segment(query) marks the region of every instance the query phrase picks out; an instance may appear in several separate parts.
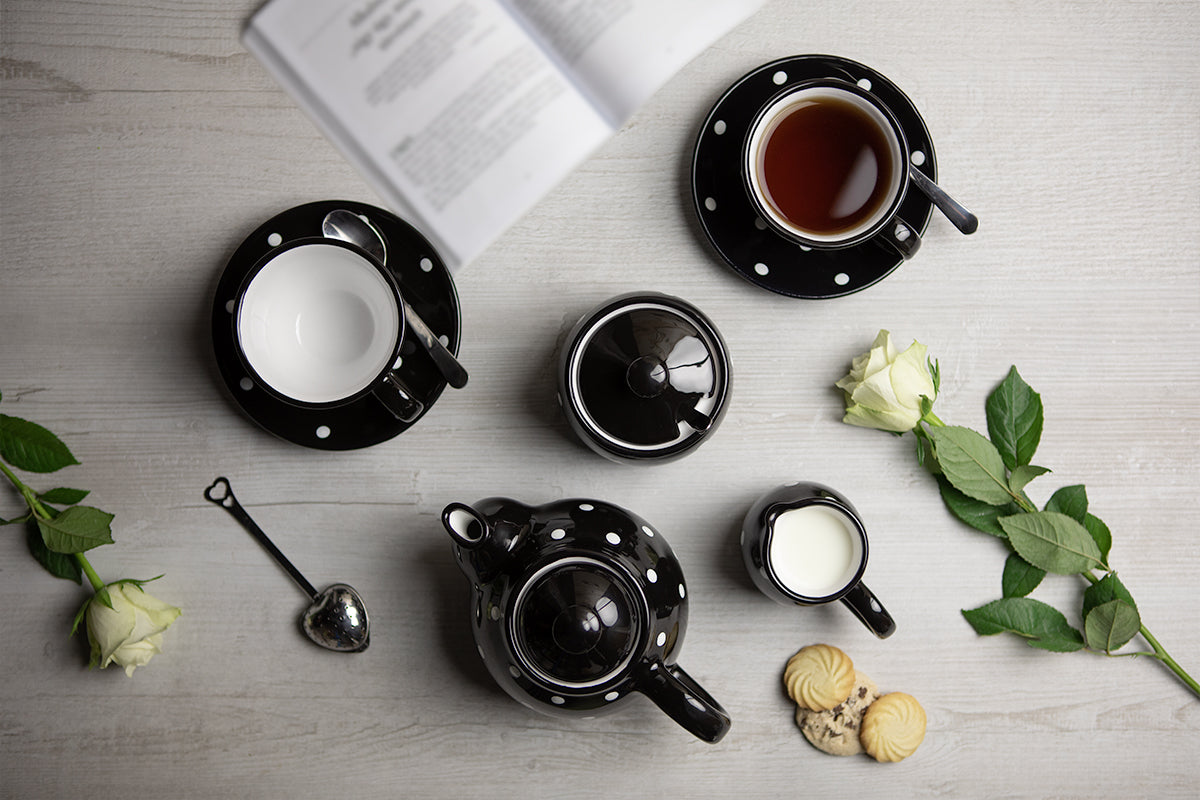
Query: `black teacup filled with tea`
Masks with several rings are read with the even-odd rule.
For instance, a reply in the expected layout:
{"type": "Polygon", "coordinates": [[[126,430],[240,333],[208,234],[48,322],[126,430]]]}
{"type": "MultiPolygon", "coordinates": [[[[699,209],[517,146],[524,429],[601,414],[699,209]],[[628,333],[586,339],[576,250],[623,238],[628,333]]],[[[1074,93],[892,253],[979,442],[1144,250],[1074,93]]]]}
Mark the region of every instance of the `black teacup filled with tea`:
{"type": "Polygon", "coordinates": [[[749,198],[763,222],[785,237],[812,249],[841,249],[875,239],[908,259],[922,243],[916,229],[897,216],[910,182],[910,155],[904,132],[894,115],[878,98],[857,85],[833,77],[802,82],[789,87],[767,102],[748,130],[743,149],[742,171],[749,198]]]}

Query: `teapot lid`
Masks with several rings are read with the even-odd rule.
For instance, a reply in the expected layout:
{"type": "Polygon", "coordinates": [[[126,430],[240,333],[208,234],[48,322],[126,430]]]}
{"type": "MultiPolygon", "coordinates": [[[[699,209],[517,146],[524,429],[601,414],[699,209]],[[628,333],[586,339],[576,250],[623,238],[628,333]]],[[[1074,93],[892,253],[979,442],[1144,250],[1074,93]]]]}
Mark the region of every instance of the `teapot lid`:
{"type": "Polygon", "coordinates": [[[724,342],[708,318],[693,306],[677,298],[652,292],[620,296],[597,309],[578,324],[564,355],[564,407],[590,446],[617,460],[674,457],[697,444],[714,429],[724,413],[729,384],[728,358],[724,342]]]}
{"type": "Polygon", "coordinates": [[[641,614],[628,581],[600,562],[590,558],[578,557],[558,560],[542,568],[525,583],[515,600],[512,634],[520,660],[541,679],[551,684],[586,688],[601,683],[623,670],[633,659],[641,632],[641,614]]]}

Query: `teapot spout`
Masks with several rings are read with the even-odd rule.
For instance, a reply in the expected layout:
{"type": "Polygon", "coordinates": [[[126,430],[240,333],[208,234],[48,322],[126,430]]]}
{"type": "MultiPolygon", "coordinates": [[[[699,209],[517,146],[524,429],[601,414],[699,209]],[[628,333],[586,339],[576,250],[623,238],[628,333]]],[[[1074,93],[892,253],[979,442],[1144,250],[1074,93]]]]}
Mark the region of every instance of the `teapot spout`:
{"type": "Polygon", "coordinates": [[[481,584],[489,583],[505,569],[512,556],[512,552],[524,539],[529,526],[528,508],[514,501],[501,498],[490,498],[472,506],[455,502],[446,506],[442,515],[442,522],[455,544],[456,556],[461,569],[472,579],[481,584]]]}
{"type": "Polygon", "coordinates": [[[460,503],[451,503],[443,510],[442,521],[444,526],[451,537],[459,546],[471,550],[479,548],[491,533],[491,527],[487,520],[477,511],[470,506],[460,503]]]}

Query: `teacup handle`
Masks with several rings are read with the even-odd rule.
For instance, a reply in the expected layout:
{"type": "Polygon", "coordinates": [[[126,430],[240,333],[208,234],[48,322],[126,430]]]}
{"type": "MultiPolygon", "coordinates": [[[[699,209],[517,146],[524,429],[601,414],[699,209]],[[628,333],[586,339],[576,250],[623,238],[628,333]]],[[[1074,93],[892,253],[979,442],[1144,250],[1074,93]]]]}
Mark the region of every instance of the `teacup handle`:
{"type": "Polygon", "coordinates": [[[667,665],[656,659],[646,662],[642,667],[637,688],[674,721],[698,738],[709,743],[717,743],[728,731],[731,724],[730,717],[715,699],[676,664],[667,665]]]}
{"type": "Polygon", "coordinates": [[[875,235],[875,239],[896,252],[906,260],[910,259],[919,249],[921,245],[921,238],[916,229],[899,217],[894,217],[886,226],[875,235]]]}
{"type": "Polygon", "coordinates": [[[389,372],[373,391],[374,396],[387,408],[390,413],[402,422],[413,422],[424,412],[424,406],[393,372],[389,372]]]}
{"type": "Polygon", "coordinates": [[[896,630],[896,623],[877,598],[867,587],[864,583],[860,582],[855,585],[844,595],[840,599],[877,637],[882,639],[890,636],[896,630]]]}

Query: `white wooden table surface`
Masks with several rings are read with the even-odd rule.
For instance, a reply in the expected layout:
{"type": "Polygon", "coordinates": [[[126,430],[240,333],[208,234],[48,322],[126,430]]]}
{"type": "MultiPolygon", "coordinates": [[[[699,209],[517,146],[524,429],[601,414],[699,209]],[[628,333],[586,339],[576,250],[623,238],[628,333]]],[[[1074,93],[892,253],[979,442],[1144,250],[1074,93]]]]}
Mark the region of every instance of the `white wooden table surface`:
{"type": "MultiPolygon", "coordinates": [[[[228,400],[212,358],[208,321],[215,282],[236,244],[265,219],[295,204],[329,198],[378,199],[237,41],[255,1],[4,0],[0,15],[0,370],[1,412],[37,421],[62,435],[83,465],[32,482],[90,488],[89,502],[116,514],[115,543],[91,556],[106,579],[164,574],[151,592],[185,608],[158,658],[128,679],[119,669],[87,672],[84,638],[65,635],[84,590],[46,575],[28,556],[20,529],[0,527],[0,796],[26,798],[122,792],[159,797],[772,797],[843,794],[862,797],[1194,797],[1200,787],[1200,702],[1155,661],[1039,653],[1012,637],[978,638],[958,612],[999,597],[1003,546],[951,519],[905,439],[840,424],[841,398],[831,386],[881,327],[927,344],[944,369],[941,419],[983,429],[983,399],[1013,363],[1043,396],[1047,421],[1037,462],[1055,470],[1030,487],[1035,500],[1078,482],[1115,535],[1112,557],[1150,629],[1183,665],[1199,676],[1200,511],[1200,5],[1195,2],[884,2],[775,0],[679,73],[621,132],[456,279],[464,311],[462,356],[472,377],[402,437],[365,450],[327,454],[263,433],[228,400]],[[935,215],[920,255],[871,289],[834,301],[796,301],[760,290],[721,265],[702,242],[689,199],[687,167],[698,123],[727,85],[760,63],[801,52],[841,54],[880,69],[921,109],[936,145],[941,182],[981,217],[979,233],[967,239],[935,215]],[[668,536],[689,577],[690,626],[679,662],[731,712],[733,731],[716,747],[696,741],[646,701],[594,721],[549,719],[516,705],[489,680],[470,641],[465,590],[438,519],[444,504],[498,493],[533,502],[590,495],[636,510],[668,536]],[[567,326],[600,300],[635,288],[673,293],[699,305],[725,334],[733,358],[734,402],[713,439],[680,462],[644,468],[610,464],[574,442],[555,402],[553,353],[567,326]],[[896,636],[879,642],[841,609],[784,609],[754,591],[735,544],[741,516],[760,492],[797,478],[825,481],[850,495],[873,534],[868,580],[899,621],[896,636]],[[914,757],[896,766],[819,754],[801,738],[779,680],[785,659],[804,643],[838,644],[883,688],[913,693],[929,712],[928,736],[914,757]],[[200,492],[220,474],[313,583],[350,582],[368,599],[374,630],[370,650],[354,657],[323,652],[304,641],[295,624],[304,598],[258,546],[200,492]]],[[[1034,595],[1076,611],[1081,586],[1053,577],[1034,595]]],[[[17,497],[1,491],[0,516],[13,516],[17,497]]]]}

